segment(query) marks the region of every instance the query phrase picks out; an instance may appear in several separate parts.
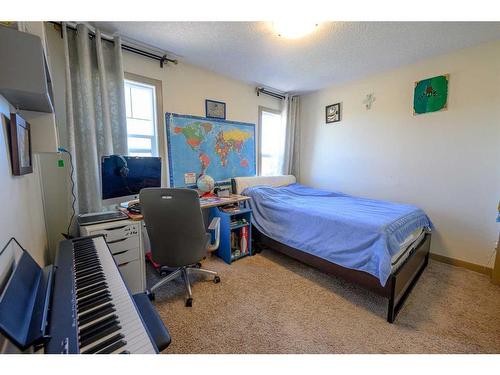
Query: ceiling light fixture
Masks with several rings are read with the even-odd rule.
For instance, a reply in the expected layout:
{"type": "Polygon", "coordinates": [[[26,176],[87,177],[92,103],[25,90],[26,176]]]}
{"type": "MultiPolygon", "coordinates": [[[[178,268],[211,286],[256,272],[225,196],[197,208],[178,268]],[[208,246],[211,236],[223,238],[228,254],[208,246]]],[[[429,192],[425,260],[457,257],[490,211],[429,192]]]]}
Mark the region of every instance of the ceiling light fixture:
{"type": "Polygon", "coordinates": [[[297,39],[302,37],[313,32],[317,28],[318,24],[317,22],[313,22],[300,20],[284,20],[273,22],[273,27],[279,36],[288,39],[297,39]]]}

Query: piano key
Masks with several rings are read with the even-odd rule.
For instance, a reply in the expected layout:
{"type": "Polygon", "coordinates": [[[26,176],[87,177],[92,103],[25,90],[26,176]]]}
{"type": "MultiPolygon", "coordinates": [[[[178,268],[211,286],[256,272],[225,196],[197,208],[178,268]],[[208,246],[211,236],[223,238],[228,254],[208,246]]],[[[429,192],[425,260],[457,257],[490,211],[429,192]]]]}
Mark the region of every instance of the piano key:
{"type": "Polygon", "coordinates": [[[116,311],[116,309],[112,306],[104,305],[104,306],[100,308],[93,311],[85,316],[78,319],[78,325],[80,329],[86,328],[87,325],[91,323],[99,320],[105,318],[116,311]]]}
{"type": "Polygon", "coordinates": [[[85,296],[90,295],[96,292],[107,288],[108,287],[106,282],[102,281],[102,282],[97,283],[90,286],[86,288],[82,288],[82,289],[77,291],[77,295],[78,299],[80,299],[85,296]]]}
{"type": "Polygon", "coordinates": [[[95,247],[87,246],[88,247],[84,247],[78,248],[75,252],[75,257],[84,254],[91,252],[95,252],[97,251],[95,247]]]}
{"type": "Polygon", "coordinates": [[[78,248],[75,252],[75,257],[79,256],[83,254],[94,252],[96,252],[96,251],[95,247],[94,247],[86,246],[88,247],[84,247],[78,248]]]}
{"type": "Polygon", "coordinates": [[[75,270],[81,270],[87,267],[94,266],[99,266],[100,264],[99,259],[97,258],[93,259],[86,259],[79,262],[75,262],[75,270]]]}
{"type": "Polygon", "coordinates": [[[100,266],[92,266],[94,267],[89,267],[85,269],[77,271],[76,274],[76,278],[79,279],[80,279],[88,275],[93,274],[99,271],[102,271],[102,267],[100,266]]]}
{"type": "Polygon", "coordinates": [[[104,281],[105,279],[104,275],[102,274],[103,275],[98,275],[89,279],[84,280],[76,282],[76,289],[79,290],[83,288],[87,287],[94,284],[98,282],[104,281]]]}
{"type": "Polygon", "coordinates": [[[108,347],[96,353],[97,354],[111,354],[116,351],[120,349],[126,345],[126,341],[121,340],[108,347]]]}
{"type": "Polygon", "coordinates": [[[94,247],[96,246],[83,246],[75,249],[74,254],[75,252],[75,256],[77,256],[86,252],[92,251],[96,251],[98,250],[94,247]]]}
{"type": "MultiPolygon", "coordinates": [[[[125,339],[127,344],[125,349],[133,353],[153,353],[155,350],[148,335],[143,327],[142,321],[139,316],[136,309],[130,309],[130,303],[133,303],[130,295],[127,289],[122,287],[124,283],[121,275],[117,273],[113,273],[112,275],[108,275],[107,281],[113,296],[113,302],[117,310],[122,328],[121,332],[125,335],[125,339]]],[[[114,264],[114,260],[110,257],[104,257],[100,259],[105,268],[111,264],[114,264]]]]}
{"type": "Polygon", "coordinates": [[[99,314],[100,311],[110,307],[113,308],[114,308],[114,304],[112,302],[108,302],[106,303],[93,309],[91,309],[83,313],[79,314],[78,313],[78,318],[81,319],[86,319],[90,316],[94,314],[99,314]]]}
{"type": "Polygon", "coordinates": [[[101,343],[90,348],[84,352],[81,353],[83,354],[93,354],[101,350],[114,343],[123,339],[124,338],[123,334],[118,333],[112,336],[108,339],[102,342],[101,343]]]}
{"type": "Polygon", "coordinates": [[[115,307],[112,301],[109,301],[97,307],[78,314],[78,318],[81,319],[88,319],[89,316],[97,316],[95,317],[99,316],[95,314],[101,314],[101,311],[104,311],[109,308],[115,308],[115,307]]]}
{"type": "Polygon", "coordinates": [[[78,308],[78,313],[81,314],[94,308],[96,308],[102,305],[106,302],[112,301],[110,296],[106,296],[99,299],[85,305],[84,307],[78,308]]]}
{"type": "Polygon", "coordinates": [[[75,274],[76,278],[78,278],[82,277],[86,274],[102,270],[102,267],[98,264],[94,264],[83,267],[80,267],[76,269],[75,270],[75,274]]]}
{"type": "Polygon", "coordinates": [[[77,298],[77,303],[79,308],[83,308],[86,304],[91,303],[105,296],[110,296],[110,291],[106,288],[94,294],[86,296],[82,298],[77,298]]]}
{"type": "Polygon", "coordinates": [[[82,249],[76,252],[74,258],[77,259],[84,256],[91,254],[97,254],[97,250],[95,249],[87,248],[89,249],[82,249]]]}
{"type": "Polygon", "coordinates": [[[90,262],[99,262],[99,259],[96,254],[89,254],[91,255],[86,255],[75,259],[75,267],[80,267],[83,263],[90,262]]]}
{"type": "Polygon", "coordinates": [[[106,328],[98,332],[94,335],[85,339],[86,340],[81,340],[80,343],[81,348],[85,348],[88,346],[98,342],[101,339],[105,338],[113,333],[118,332],[121,328],[121,326],[115,323],[111,324],[106,328]]]}
{"type": "Polygon", "coordinates": [[[108,327],[111,324],[117,324],[118,320],[118,316],[116,314],[112,314],[114,315],[111,315],[105,319],[95,322],[85,328],[81,329],[79,335],[81,340],[83,341],[87,338],[92,336],[97,332],[103,329],[108,327]]]}
{"type": "Polygon", "coordinates": [[[93,299],[88,301],[85,301],[85,303],[78,306],[78,314],[80,315],[87,311],[89,311],[102,305],[106,303],[107,302],[111,302],[111,295],[107,295],[101,296],[98,298],[93,299]]]}
{"type": "Polygon", "coordinates": [[[79,278],[77,278],[77,285],[80,281],[80,283],[86,280],[87,279],[93,279],[95,277],[103,276],[104,278],[104,274],[103,271],[98,271],[94,273],[89,275],[83,276],[79,278]]]}
{"type": "Polygon", "coordinates": [[[75,270],[79,270],[84,268],[85,267],[91,266],[99,263],[98,258],[97,260],[93,259],[95,260],[89,260],[82,262],[78,264],[75,264],[75,270]]]}
{"type": "Polygon", "coordinates": [[[80,276],[75,273],[75,277],[76,281],[82,281],[87,277],[94,274],[102,274],[104,277],[104,272],[101,268],[101,270],[98,269],[93,271],[95,272],[90,273],[92,274],[82,275],[80,276]]]}

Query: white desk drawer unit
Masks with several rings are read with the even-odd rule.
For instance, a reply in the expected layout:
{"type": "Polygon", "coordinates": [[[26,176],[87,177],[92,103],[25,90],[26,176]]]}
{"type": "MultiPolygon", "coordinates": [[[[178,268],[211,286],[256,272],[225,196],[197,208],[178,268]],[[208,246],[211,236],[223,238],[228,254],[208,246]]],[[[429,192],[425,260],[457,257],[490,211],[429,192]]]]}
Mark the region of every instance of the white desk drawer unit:
{"type": "Polygon", "coordinates": [[[90,235],[103,234],[109,247],[115,261],[131,293],[143,292],[146,288],[144,252],[142,246],[141,231],[140,222],[129,220],[118,221],[84,226],[80,226],[80,235],[85,236],[90,235]]]}

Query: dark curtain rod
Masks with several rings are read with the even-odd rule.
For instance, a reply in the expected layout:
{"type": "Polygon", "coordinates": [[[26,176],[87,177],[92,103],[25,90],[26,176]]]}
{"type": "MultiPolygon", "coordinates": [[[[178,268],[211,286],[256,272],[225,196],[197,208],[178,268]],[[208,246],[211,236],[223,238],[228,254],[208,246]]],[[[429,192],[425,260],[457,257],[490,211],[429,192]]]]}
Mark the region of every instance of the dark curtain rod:
{"type": "Polygon", "coordinates": [[[273,92],[268,90],[264,88],[256,88],[257,96],[260,96],[261,93],[266,95],[271,96],[275,98],[280,99],[282,100],[286,98],[284,95],[273,92]]]}
{"type": "MultiPolygon", "coordinates": [[[[128,45],[122,43],[122,49],[126,51],[134,53],[160,62],[160,66],[162,69],[165,63],[170,62],[174,64],[178,64],[177,60],[167,58],[167,55],[160,56],[150,52],[142,50],[138,48],[128,45]]],[[[57,22],[49,21],[54,25],[59,27],[61,34],[61,39],[63,37],[62,28],[62,22],[57,22]]],[[[101,39],[107,42],[114,43],[113,39],[109,39],[101,36],[101,39]]],[[[89,31],[89,36],[91,39],[95,38],[95,33],[89,31]]],[[[72,26],[66,25],[67,28],[71,30],[76,31],[77,29],[72,26]]]]}

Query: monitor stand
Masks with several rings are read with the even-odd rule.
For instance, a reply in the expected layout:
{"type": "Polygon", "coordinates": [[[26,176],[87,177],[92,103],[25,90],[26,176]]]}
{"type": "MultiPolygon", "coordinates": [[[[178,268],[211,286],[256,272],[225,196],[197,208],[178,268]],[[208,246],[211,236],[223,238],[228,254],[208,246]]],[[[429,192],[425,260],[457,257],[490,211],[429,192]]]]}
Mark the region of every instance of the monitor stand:
{"type": "Polygon", "coordinates": [[[139,203],[139,199],[132,199],[134,200],[127,201],[120,203],[120,207],[124,208],[128,208],[130,206],[134,204],[139,203]]]}

